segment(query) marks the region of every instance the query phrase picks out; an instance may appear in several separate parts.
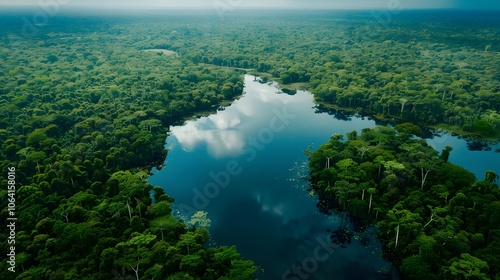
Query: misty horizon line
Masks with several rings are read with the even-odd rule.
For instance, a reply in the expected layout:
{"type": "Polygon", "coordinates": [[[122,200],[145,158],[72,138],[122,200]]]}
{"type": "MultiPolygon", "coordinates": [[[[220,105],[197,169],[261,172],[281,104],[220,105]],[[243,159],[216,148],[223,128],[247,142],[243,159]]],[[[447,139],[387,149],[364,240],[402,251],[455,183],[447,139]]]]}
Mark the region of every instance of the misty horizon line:
{"type": "MultiPolygon", "coordinates": [[[[59,7],[62,9],[75,9],[79,8],[98,9],[105,9],[128,10],[132,9],[149,10],[153,9],[156,10],[160,9],[163,10],[212,10],[218,7],[216,5],[194,6],[176,6],[154,5],[127,5],[123,6],[109,5],[66,5],[59,7]]],[[[388,10],[387,8],[379,7],[353,7],[349,8],[321,7],[293,6],[241,6],[239,7],[234,7],[229,11],[246,10],[313,10],[320,11],[318,10],[331,11],[363,11],[384,10],[388,10]]],[[[493,9],[481,8],[474,9],[462,7],[418,7],[406,8],[402,7],[399,11],[432,11],[443,10],[454,11],[452,10],[461,11],[500,11],[500,8],[493,9]]],[[[40,8],[46,6],[41,4],[4,4],[0,3],[0,7],[17,8],[40,8]]]]}

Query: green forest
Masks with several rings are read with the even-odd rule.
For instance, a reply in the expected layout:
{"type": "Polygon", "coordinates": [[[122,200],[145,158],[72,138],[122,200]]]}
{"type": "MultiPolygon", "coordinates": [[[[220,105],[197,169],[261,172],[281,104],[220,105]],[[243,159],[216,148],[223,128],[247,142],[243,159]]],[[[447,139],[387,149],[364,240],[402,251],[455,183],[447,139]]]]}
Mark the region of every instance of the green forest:
{"type": "MultiPolygon", "coordinates": [[[[448,162],[448,158],[453,149],[448,146],[439,153],[422,140],[411,138],[422,133],[420,128],[412,123],[404,123],[392,128],[382,126],[364,129],[359,136],[355,130],[346,135],[334,134],[329,141],[313,152],[308,152],[310,156],[309,168],[311,175],[311,186],[319,195],[318,205],[323,212],[340,214],[344,220],[349,218],[362,220],[354,231],[364,232],[366,223],[374,224],[380,229],[379,236],[384,245],[384,255],[396,265],[407,279],[499,279],[500,275],[500,237],[500,188],[495,182],[499,176],[490,170],[486,171],[484,180],[477,180],[475,175],[461,167],[448,162]]],[[[352,235],[352,230],[340,227],[335,233],[333,241],[340,244],[347,242],[347,238],[335,237],[352,235]]]]}
{"type": "Polygon", "coordinates": [[[397,17],[387,26],[380,26],[373,17],[360,14],[353,17],[336,14],[332,15],[326,14],[311,16],[292,15],[251,17],[226,18],[224,22],[216,22],[181,32],[190,34],[197,33],[195,41],[189,40],[189,44],[196,46],[196,50],[186,48],[187,43],[179,38],[166,46],[178,51],[196,63],[212,64],[230,67],[249,68],[249,73],[255,73],[280,81],[284,87],[305,89],[312,92],[318,102],[328,107],[347,109],[363,112],[388,120],[407,120],[426,126],[436,126],[474,137],[500,139],[500,60],[496,51],[500,45],[498,21],[490,19],[487,15],[483,22],[469,25],[459,21],[441,22],[430,17],[429,21],[421,21],[420,13],[406,14],[399,21],[397,17]],[[239,24],[227,24],[235,20],[239,24]]]}
{"type": "MultiPolygon", "coordinates": [[[[439,154],[423,142],[409,137],[421,130],[414,124],[440,127],[465,135],[486,139],[500,139],[500,67],[498,25],[495,21],[485,21],[475,28],[432,21],[393,22],[381,29],[370,16],[353,18],[342,14],[292,15],[286,12],[273,15],[228,14],[223,21],[213,14],[157,15],[134,17],[128,14],[102,15],[58,15],[31,36],[21,36],[19,14],[6,14],[1,17],[0,42],[0,125],[2,186],[8,186],[8,167],[15,167],[16,193],[16,280],[37,279],[253,279],[258,267],[250,260],[243,259],[234,246],[206,246],[210,237],[203,212],[184,222],[172,214],[173,199],[161,188],[150,185],[147,180],[152,167],[162,166],[167,155],[165,143],[169,127],[189,119],[212,113],[241,96],[244,88],[242,72],[278,81],[285,88],[310,90],[322,106],[363,112],[379,118],[401,123],[395,130],[385,127],[364,130],[362,134],[348,133],[346,142],[339,134],[310,155],[311,186],[320,194],[320,205],[324,211],[341,211],[379,226],[388,257],[411,279],[482,279],[499,278],[500,204],[495,172],[486,173],[486,180],[479,180],[462,168],[447,162],[451,147],[439,154]]],[[[4,221],[9,217],[7,188],[0,189],[0,215],[4,221]]],[[[8,262],[0,263],[0,279],[13,279],[8,262]]],[[[7,251],[9,230],[3,226],[0,232],[1,247],[7,251]]]]}
{"type": "MultiPolygon", "coordinates": [[[[8,168],[14,166],[17,187],[16,202],[17,227],[15,279],[166,279],[251,279],[257,269],[251,261],[243,260],[234,247],[205,247],[210,234],[205,228],[185,223],[172,215],[172,198],[167,196],[162,188],[154,187],[147,183],[150,167],[163,164],[167,151],[164,146],[169,126],[192,116],[214,111],[219,106],[243,93],[242,76],[234,71],[208,66],[197,66],[191,61],[128,48],[126,43],[113,32],[96,33],[92,30],[106,30],[105,26],[89,26],[79,29],[77,23],[66,31],[52,30],[28,41],[14,39],[2,49],[0,74],[1,108],[0,134],[2,154],[0,164],[5,176],[8,168]]],[[[7,219],[7,188],[0,190],[2,220],[7,219]]],[[[0,263],[0,279],[13,279],[6,260],[0,263]]],[[[2,248],[10,248],[6,237],[2,239],[2,248]]],[[[2,33],[3,38],[12,38],[13,33],[2,33]]],[[[2,178],[2,186],[7,185],[7,175],[2,178]]],[[[2,237],[9,234],[2,227],[2,237]]]]}

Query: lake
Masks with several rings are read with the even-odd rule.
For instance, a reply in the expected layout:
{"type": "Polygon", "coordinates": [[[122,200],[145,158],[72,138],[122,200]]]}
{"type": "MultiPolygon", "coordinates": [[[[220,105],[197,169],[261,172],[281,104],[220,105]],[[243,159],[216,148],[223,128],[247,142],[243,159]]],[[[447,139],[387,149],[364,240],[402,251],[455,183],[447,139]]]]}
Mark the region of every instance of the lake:
{"type": "MultiPolygon", "coordinates": [[[[253,260],[263,271],[257,275],[259,279],[337,279],[397,279],[397,275],[388,276],[392,265],[381,258],[381,245],[376,239],[376,228],[369,227],[365,233],[357,233],[345,249],[329,243],[330,230],[337,230],[341,219],[335,215],[329,216],[319,212],[316,206],[317,198],[309,193],[307,161],[304,151],[311,145],[314,149],[328,140],[333,133],[342,133],[372,127],[377,124],[375,120],[359,116],[332,115],[318,111],[309,92],[302,91],[289,95],[281,92],[275,83],[260,83],[254,76],[245,75],[245,94],[231,105],[210,116],[188,121],[184,125],[172,127],[166,145],[170,149],[163,170],[154,169],[149,181],[153,185],[163,187],[168,195],[175,199],[174,212],[185,219],[197,211],[206,211],[211,222],[211,245],[235,245],[244,258],[253,260]]],[[[449,160],[474,172],[479,179],[484,179],[484,172],[490,168],[500,174],[498,159],[499,144],[486,148],[477,143],[469,144],[463,139],[443,133],[426,141],[440,151],[446,144],[453,147],[449,160]]]]}

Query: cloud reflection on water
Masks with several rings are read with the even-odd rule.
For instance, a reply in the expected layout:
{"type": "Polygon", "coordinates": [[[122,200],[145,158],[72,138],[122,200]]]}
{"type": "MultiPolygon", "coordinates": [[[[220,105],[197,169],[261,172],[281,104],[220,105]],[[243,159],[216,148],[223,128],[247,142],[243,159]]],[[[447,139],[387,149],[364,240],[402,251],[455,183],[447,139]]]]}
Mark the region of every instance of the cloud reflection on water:
{"type": "MultiPolygon", "coordinates": [[[[260,84],[254,81],[252,76],[245,76],[245,84],[254,83],[254,87],[245,94],[245,102],[236,101],[230,106],[225,109],[207,117],[203,117],[194,121],[189,121],[182,126],[176,126],[171,128],[171,134],[185,150],[190,151],[202,146],[206,147],[210,155],[216,158],[220,158],[228,156],[236,156],[241,154],[245,147],[246,141],[245,135],[254,135],[262,128],[263,118],[268,118],[272,113],[272,108],[282,108],[290,103],[300,104],[304,101],[303,98],[292,97],[285,94],[277,95],[278,89],[275,84],[272,88],[266,84],[260,84]]],[[[311,95],[304,95],[305,98],[312,99],[311,95]]]]}

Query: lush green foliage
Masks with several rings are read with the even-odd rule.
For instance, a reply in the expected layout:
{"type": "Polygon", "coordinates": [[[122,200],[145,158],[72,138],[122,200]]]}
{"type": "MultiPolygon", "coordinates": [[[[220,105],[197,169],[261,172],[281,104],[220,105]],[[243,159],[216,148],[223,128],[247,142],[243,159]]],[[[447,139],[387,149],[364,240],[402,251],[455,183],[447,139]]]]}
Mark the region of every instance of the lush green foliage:
{"type": "MultiPolygon", "coordinates": [[[[16,167],[17,198],[16,279],[219,279],[252,279],[256,269],[252,262],[243,260],[233,247],[205,247],[209,234],[206,229],[190,227],[171,215],[172,200],[160,187],[154,188],[154,204],[150,198],[154,187],[147,183],[149,167],[163,163],[167,152],[164,147],[168,126],[208,110],[213,111],[223,102],[242,94],[243,87],[241,74],[211,66],[197,66],[188,60],[142,51],[128,44],[142,39],[132,32],[123,33],[96,22],[82,24],[78,21],[69,26],[61,25],[40,29],[40,34],[31,39],[15,38],[15,29],[3,31],[2,36],[10,39],[0,51],[1,115],[0,128],[1,150],[0,169],[5,175],[9,166],[16,167]]],[[[0,191],[2,221],[7,219],[6,189],[0,191]]],[[[0,263],[0,279],[13,279],[5,260],[0,263]]],[[[2,253],[8,248],[6,227],[1,228],[2,253]]],[[[7,185],[6,176],[2,176],[2,186],[7,185]]]]}
{"type": "MultiPolygon", "coordinates": [[[[32,59],[24,41],[15,40],[2,49],[3,56],[17,62],[8,64],[0,72],[23,90],[34,85],[47,90],[46,82],[57,83],[57,75],[72,72],[70,83],[58,84],[59,90],[81,90],[89,86],[89,98],[96,102],[103,96],[142,89],[142,98],[150,98],[149,92],[157,90],[171,91],[173,83],[204,83],[206,90],[193,91],[186,89],[185,94],[177,99],[177,112],[158,112],[163,118],[197,107],[209,107],[215,99],[234,94],[235,79],[221,85],[214,83],[214,79],[222,74],[206,64],[240,69],[266,76],[285,84],[310,90],[322,105],[362,111],[387,119],[399,119],[427,125],[439,125],[465,133],[500,139],[500,59],[498,55],[499,37],[494,35],[499,32],[499,17],[494,14],[437,14],[406,11],[392,17],[390,22],[382,25],[368,12],[330,12],[296,15],[279,13],[257,16],[235,12],[226,14],[223,21],[212,15],[152,15],[146,18],[134,17],[132,26],[130,16],[101,18],[68,34],[66,26],[52,27],[51,32],[40,32],[38,45],[50,46],[44,54],[32,59]],[[137,51],[160,48],[174,50],[179,56],[177,60],[151,52],[146,55],[137,51]],[[173,64],[171,75],[163,75],[161,65],[166,59],[173,64]],[[98,34],[86,34],[85,38],[78,36],[78,32],[87,32],[98,27],[98,34]],[[84,48],[87,43],[101,44],[99,49],[84,48]],[[134,58],[134,62],[119,57],[120,52],[134,58]],[[74,65],[75,58],[82,58],[82,64],[74,65]],[[91,76],[79,77],[82,69],[91,76]],[[100,86],[103,82],[107,85],[104,93],[100,86]],[[33,73],[25,65],[37,68],[33,73]],[[464,22],[453,21],[458,15],[464,22]],[[58,70],[49,66],[57,62],[58,70]],[[430,20],[421,21],[424,16],[430,20]]],[[[18,105],[10,103],[0,109],[6,116],[18,105]]],[[[46,94],[44,99],[54,99],[53,95],[46,94]]],[[[67,100],[61,99],[59,103],[63,106],[67,100]]]]}
{"type": "Polygon", "coordinates": [[[372,129],[363,129],[362,134],[358,136],[355,130],[347,134],[348,140],[343,142],[343,135],[334,134],[329,141],[310,154],[310,168],[312,187],[319,193],[320,199],[319,205],[324,212],[344,211],[367,222],[376,224],[380,229],[380,237],[385,246],[385,252],[388,258],[399,266],[408,279],[497,279],[500,275],[499,245],[500,223],[500,188],[495,182],[498,176],[491,171],[486,172],[485,180],[477,181],[473,174],[462,168],[446,161],[451,150],[448,146],[440,155],[423,140],[412,139],[412,133],[419,133],[419,128],[412,124],[406,123],[392,128],[378,126],[372,129]]]}
{"type": "MultiPolygon", "coordinates": [[[[94,90],[86,92],[95,103],[103,94],[101,84],[106,83],[106,93],[118,94],[139,88],[139,84],[147,83],[144,94],[161,90],[171,91],[173,83],[182,83],[186,86],[193,82],[203,82],[212,90],[195,92],[188,89],[178,101],[177,112],[160,113],[166,119],[169,113],[180,113],[194,106],[209,107],[216,99],[233,94],[236,80],[220,85],[214,83],[214,77],[221,76],[210,65],[241,69],[269,77],[291,87],[302,87],[310,90],[320,104],[367,112],[380,118],[406,120],[427,125],[441,125],[464,133],[500,139],[500,85],[498,48],[500,40],[495,34],[499,32],[499,20],[494,14],[474,15],[475,25],[469,25],[467,20],[472,15],[435,14],[440,20],[420,21],[423,15],[419,12],[404,11],[382,26],[369,12],[331,12],[317,13],[277,12],[271,16],[257,16],[252,12],[234,12],[225,14],[222,21],[215,14],[153,15],[146,17],[135,17],[132,25],[130,16],[103,18],[94,18],[90,23],[82,18],[78,31],[68,34],[65,25],[51,27],[50,32],[41,28],[37,38],[46,50],[32,60],[24,40],[14,40],[1,49],[3,58],[13,62],[0,71],[0,75],[6,77],[23,91],[34,84],[47,92],[46,82],[58,83],[58,79],[49,79],[44,70],[59,73],[73,72],[69,83],[59,84],[59,90],[82,90],[82,83],[94,90]],[[179,55],[178,60],[152,53],[142,54],[137,49],[171,49],[179,55]],[[158,66],[166,60],[179,70],[165,75],[158,66]],[[100,44],[100,49],[92,50],[85,47],[87,43],[100,44]],[[72,61],[81,57],[83,64],[75,65],[72,61]],[[57,63],[58,68],[52,71],[51,63],[57,63]],[[78,74],[83,69],[92,76],[78,74]],[[118,57],[125,52],[131,59],[118,57]],[[158,60],[145,60],[144,57],[156,57],[158,60]],[[85,37],[78,36],[79,32],[87,32],[85,37]],[[98,29],[98,34],[87,34],[98,29]],[[202,67],[195,68],[191,62],[202,67]]],[[[76,18],[60,18],[61,23],[66,24],[76,18]]],[[[16,110],[17,103],[3,109],[16,110]]],[[[68,101],[63,99],[59,101],[62,106],[68,101]]],[[[46,99],[54,98],[47,93],[46,99]]]]}
{"type": "Polygon", "coordinates": [[[251,68],[251,72],[267,75],[291,87],[302,87],[310,90],[323,105],[362,111],[387,119],[400,119],[428,125],[442,124],[452,128],[458,128],[464,133],[500,139],[500,68],[500,60],[497,54],[500,39],[496,35],[499,31],[500,24],[495,15],[487,14],[477,23],[478,17],[475,13],[472,26],[466,19],[472,15],[435,14],[440,20],[421,21],[423,15],[418,12],[403,11],[399,16],[393,16],[392,21],[382,26],[371,14],[362,12],[354,13],[330,12],[298,15],[278,14],[271,17],[261,16],[229,15],[222,21],[188,30],[182,29],[175,44],[168,45],[195,62],[234,67],[251,68]],[[185,48],[187,40],[197,49],[185,48]],[[193,32],[200,36],[192,37],[193,32]]]}
{"type": "MultiPolygon", "coordinates": [[[[278,14],[271,16],[252,16],[236,13],[226,13],[223,21],[215,15],[150,15],[146,17],[59,15],[50,19],[50,25],[37,27],[38,33],[29,38],[19,36],[23,22],[16,16],[1,17],[0,42],[0,111],[1,169],[5,175],[7,166],[17,167],[19,224],[18,229],[18,266],[23,274],[18,279],[109,279],[122,277],[188,279],[247,279],[256,270],[251,262],[241,260],[233,248],[204,248],[208,233],[202,229],[192,230],[170,216],[171,199],[156,189],[154,206],[149,197],[152,187],[145,182],[150,167],[165,160],[164,141],[167,127],[188,117],[212,110],[242,93],[242,79],[235,71],[249,71],[298,87],[310,89],[320,103],[366,111],[385,118],[406,119],[425,124],[443,123],[490,137],[499,137],[499,58],[495,51],[500,44],[497,19],[486,17],[480,28],[441,20],[420,22],[420,14],[405,14],[382,27],[368,14],[318,13],[314,15],[278,14]],[[179,56],[169,56],[143,50],[161,48],[175,51],[179,56]]],[[[490,189],[497,175],[489,173],[487,182],[474,182],[473,175],[446,162],[450,149],[438,155],[420,142],[403,140],[402,135],[416,132],[415,127],[406,124],[397,138],[390,130],[379,128],[360,135],[350,134],[347,144],[334,140],[314,154],[311,161],[317,188],[347,210],[368,219],[390,217],[408,220],[401,226],[401,239],[396,252],[403,257],[402,270],[420,265],[421,273],[430,272],[469,277],[498,273],[500,267],[495,261],[499,246],[493,240],[498,235],[496,211],[498,194],[490,189]],[[332,168],[324,169],[324,150],[331,151],[332,168]],[[416,150],[424,154],[422,162],[413,155],[416,150]],[[430,220],[430,224],[418,231],[418,226],[430,220]],[[365,193],[364,199],[354,198],[358,192],[365,193]],[[428,198],[422,190],[429,190],[433,196],[428,198]],[[458,249],[449,249],[445,244],[452,244],[458,249]],[[339,179],[337,188],[330,185],[339,179]],[[367,205],[368,194],[373,205],[367,205]]],[[[394,230],[394,223],[380,223],[384,232],[394,230]]],[[[2,219],[6,217],[6,199],[0,203],[2,219]]],[[[1,273],[6,272],[6,262],[1,262],[1,273]]]]}

